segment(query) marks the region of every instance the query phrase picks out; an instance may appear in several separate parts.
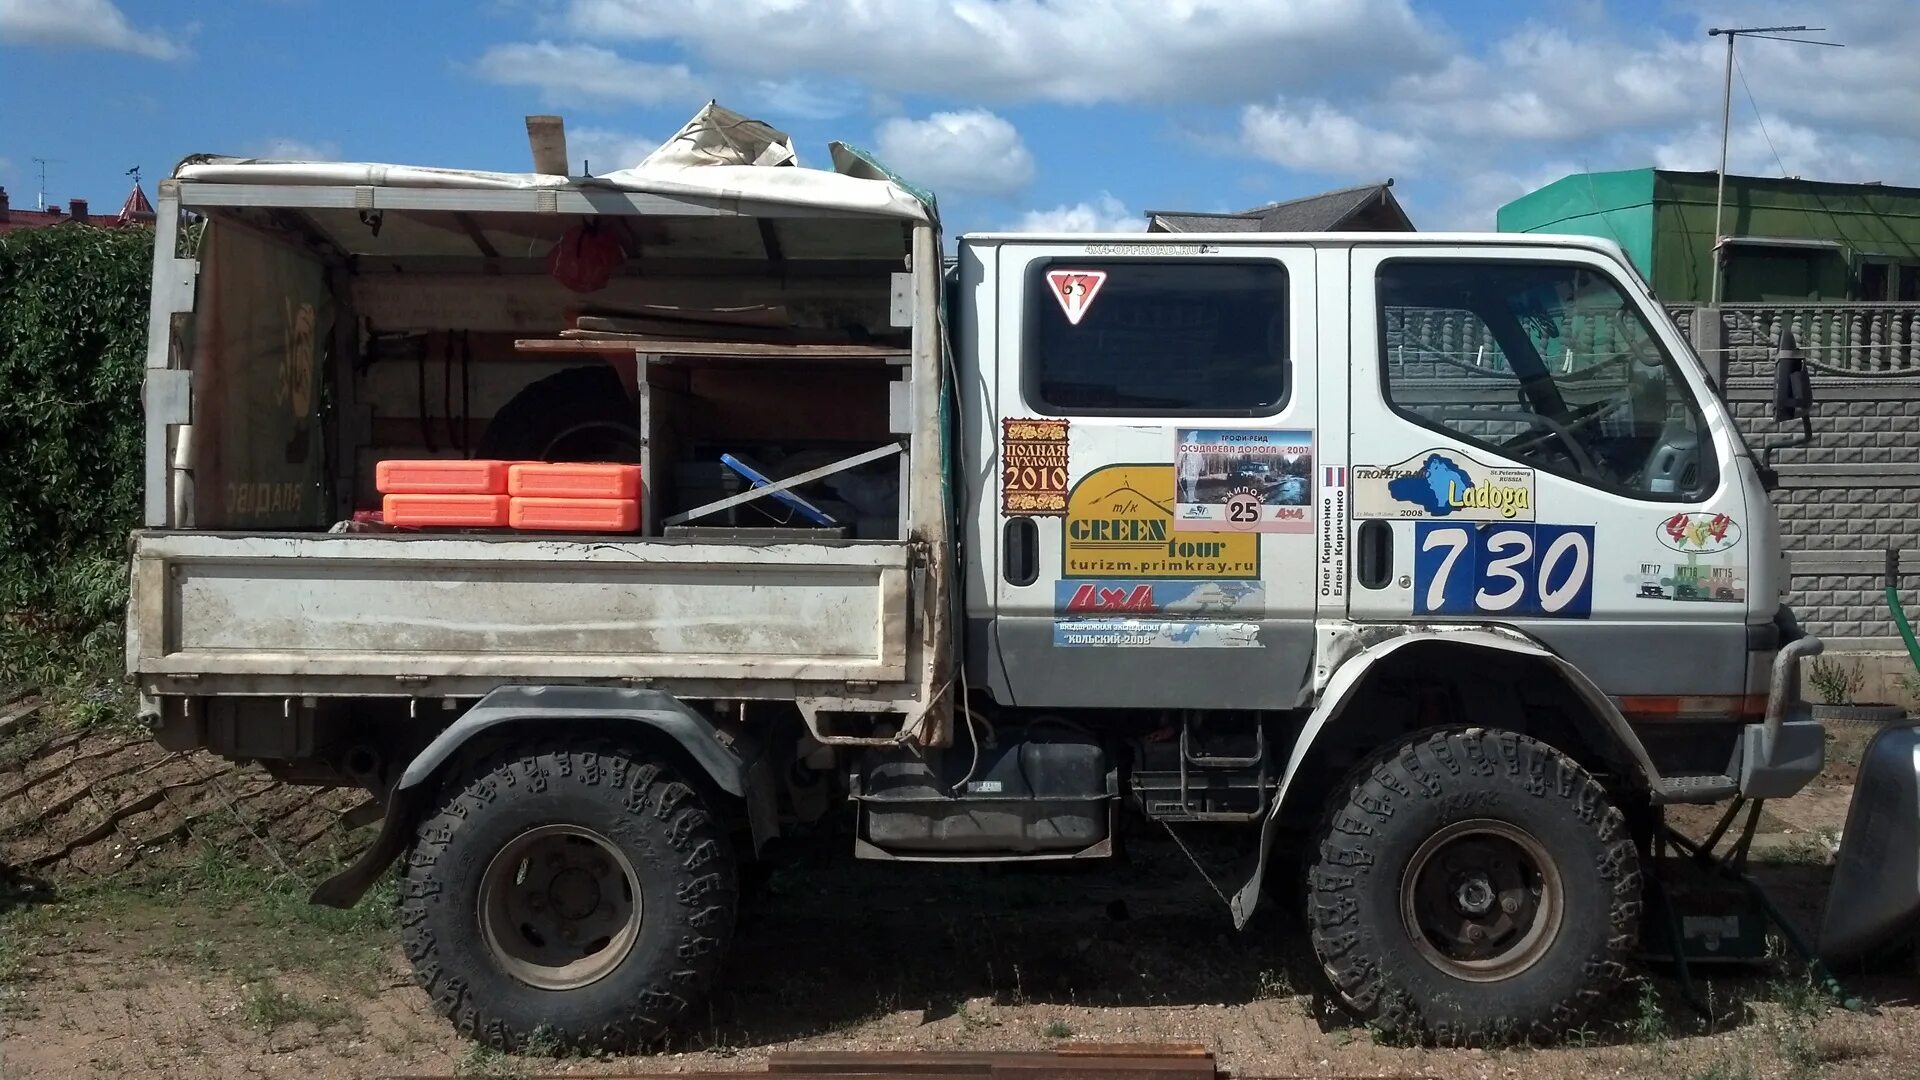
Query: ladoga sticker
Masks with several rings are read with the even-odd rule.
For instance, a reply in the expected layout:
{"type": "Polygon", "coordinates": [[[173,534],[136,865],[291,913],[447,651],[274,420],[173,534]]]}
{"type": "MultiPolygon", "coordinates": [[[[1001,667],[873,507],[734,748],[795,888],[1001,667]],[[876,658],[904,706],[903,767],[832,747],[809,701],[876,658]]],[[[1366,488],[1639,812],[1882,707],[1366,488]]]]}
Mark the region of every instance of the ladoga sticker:
{"type": "Polygon", "coordinates": [[[1353,516],[1357,519],[1402,518],[1448,518],[1467,521],[1529,521],[1534,519],[1535,474],[1531,468],[1488,466],[1463,453],[1447,449],[1433,449],[1391,466],[1358,466],[1353,469],[1353,516]]]}
{"type": "Polygon", "coordinates": [[[1176,434],[1177,501],[1175,526],[1178,531],[1226,529],[1235,531],[1306,533],[1313,531],[1312,492],[1312,435],[1303,431],[1180,429],[1176,434]]]}
{"type": "Polygon", "coordinates": [[[1069,455],[1069,421],[1062,420],[1023,419],[1003,419],[1002,453],[1003,509],[1008,516],[1061,516],[1065,514],[1069,455]]]}
{"type": "Polygon", "coordinates": [[[1069,578],[1146,578],[1255,579],[1259,578],[1259,534],[1251,533],[1174,531],[1174,470],[1171,465],[1127,464],[1100,467],[1079,480],[1069,494],[1063,538],[1062,576],[1069,578]]]}

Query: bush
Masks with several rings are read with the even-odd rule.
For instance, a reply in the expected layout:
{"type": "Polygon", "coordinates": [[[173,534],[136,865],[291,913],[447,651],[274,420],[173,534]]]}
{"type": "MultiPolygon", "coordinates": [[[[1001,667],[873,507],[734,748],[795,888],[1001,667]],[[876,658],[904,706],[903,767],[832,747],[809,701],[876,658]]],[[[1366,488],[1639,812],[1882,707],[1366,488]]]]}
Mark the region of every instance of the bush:
{"type": "Polygon", "coordinates": [[[1812,662],[1808,678],[1826,705],[1852,705],[1866,683],[1866,674],[1857,663],[1848,663],[1826,657],[1816,657],[1812,662]]]}
{"type": "Polygon", "coordinates": [[[0,235],[0,508],[0,684],[89,684],[117,674],[117,647],[126,599],[126,537],[139,518],[143,432],[141,397],[153,235],[148,229],[102,230],[78,225],[0,235]]]}

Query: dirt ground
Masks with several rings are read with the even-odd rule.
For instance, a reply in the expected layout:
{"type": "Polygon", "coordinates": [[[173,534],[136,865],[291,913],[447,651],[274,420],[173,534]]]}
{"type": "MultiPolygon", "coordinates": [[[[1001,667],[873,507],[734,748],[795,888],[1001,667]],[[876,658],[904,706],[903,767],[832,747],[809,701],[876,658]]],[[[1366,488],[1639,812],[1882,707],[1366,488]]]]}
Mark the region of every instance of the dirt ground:
{"type": "MultiPolygon", "coordinates": [[[[120,1076],[613,1075],[637,1070],[751,1069],[773,1049],[1040,1049],[1059,1041],[1200,1041],[1238,1076],[1661,1077],[1667,1080],[1910,1076],[1920,1072],[1920,982],[1910,972],[1849,979],[1847,989],[1879,1005],[1876,1015],[1845,1012],[1812,990],[1793,964],[1717,972],[1696,968],[1709,1015],[1698,1015],[1659,968],[1622,992],[1612,1013],[1557,1047],[1439,1051],[1386,1045],[1320,1006],[1297,922],[1274,905],[1244,933],[1234,932],[1221,901],[1171,844],[1142,825],[1128,836],[1126,861],[1062,874],[991,868],[906,868],[852,861],[843,842],[780,872],[745,912],[727,975],[707,1010],[651,1057],[589,1060],[502,1056],[465,1044],[427,1007],[394,943],[391,882],[353,913],[306,907],[299,875],[280,868],[291,844],[350,812],[336,795],[283,794],[204,819],[207,835],[148,856],[149,873],[89,877],[89,860],[54,859],[0,882],[0,1078],[120,1076]]],[[[1803,797],[1769,806],[1755,850],[1769,889],[1809,932],[1816,920],[1864,732],[1841,732],[1829,750],[1830,771],[1803,797]]],[[[1,866],[26,844],[43,857],[59,845],[0,827],[1,866]]],[[[1675,821],[1697,836],[1715,815],[1690,809],[1675,821]]],[[[0,764],[0,794],[21,784],[19,761],[0,764]]],[[[250,791],[251,778],[237,773],[226,785],[250,791]]]]}

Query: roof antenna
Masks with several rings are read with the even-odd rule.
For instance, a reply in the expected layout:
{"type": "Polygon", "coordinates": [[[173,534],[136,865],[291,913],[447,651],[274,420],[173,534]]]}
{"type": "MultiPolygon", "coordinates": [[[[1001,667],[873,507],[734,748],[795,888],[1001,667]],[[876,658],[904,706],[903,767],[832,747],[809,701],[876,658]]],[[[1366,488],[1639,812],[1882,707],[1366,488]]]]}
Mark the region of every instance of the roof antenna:
{"type": "Polygon", "coordinates": [[[38,182],[37,209],[42,211],[46,210],[47,166],[54,163],[61,163],[64,159],[50,159],[42,157],[35,157],[31,159],[38,167],[38,182]]]}

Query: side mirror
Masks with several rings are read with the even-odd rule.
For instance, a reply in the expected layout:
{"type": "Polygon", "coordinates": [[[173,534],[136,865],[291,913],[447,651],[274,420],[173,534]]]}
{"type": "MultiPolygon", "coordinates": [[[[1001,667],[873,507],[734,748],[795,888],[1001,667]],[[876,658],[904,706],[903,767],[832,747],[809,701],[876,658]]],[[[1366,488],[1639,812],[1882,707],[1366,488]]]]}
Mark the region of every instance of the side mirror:
{"type": "Polygon", "coordinates": [[[1800,421],[1801,434],[1764,444],[1759,470],[1763,486],[1770,492],[1778,487],[1778,472],[1773,466],[1772,457],[1775,450],[1808,445],[1812,440],[1813,393],[1804,357],[1790,329],[1783,328],[1773,350],[1776,362],[1772,415],[1776,422],[1800,421]]]}
{"type": "Polygon", "coordinates": [[[1773,396],[1773,419],[1777,422],[1789,422],[1795,420],[1810,420],[1813,407],[1813,396],[1804,356],[1798,348],[1791,330],[1783,329],[1774,350],[1776,365],[1773,396]]]}

